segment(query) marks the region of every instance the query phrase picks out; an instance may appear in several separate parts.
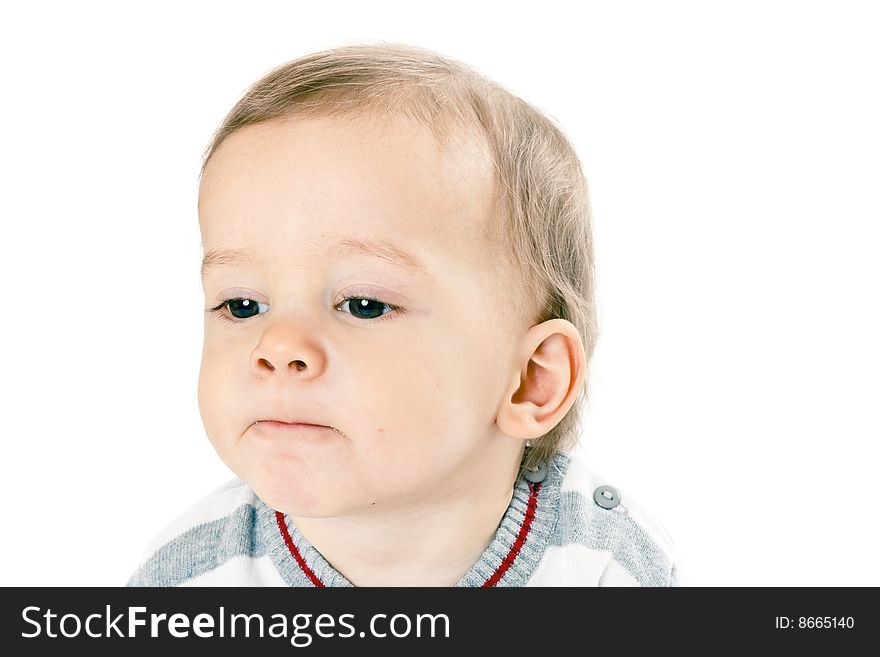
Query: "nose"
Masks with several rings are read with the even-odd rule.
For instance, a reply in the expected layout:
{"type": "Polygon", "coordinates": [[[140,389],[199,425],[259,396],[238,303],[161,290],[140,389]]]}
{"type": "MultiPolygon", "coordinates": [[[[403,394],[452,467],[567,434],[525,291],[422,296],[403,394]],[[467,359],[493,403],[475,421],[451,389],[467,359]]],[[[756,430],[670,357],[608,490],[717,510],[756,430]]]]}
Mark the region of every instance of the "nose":
{"type": "Polygon", "coordinates": [[[300,379],[304,377],[313,378],[323,372],[325,360],[323,353],[314,345],[302,327],[292,322],[275,322],[264,331],[258,344],[251,356],[251,366],[258,378],[266,379],[293,376],[300,379]]]}

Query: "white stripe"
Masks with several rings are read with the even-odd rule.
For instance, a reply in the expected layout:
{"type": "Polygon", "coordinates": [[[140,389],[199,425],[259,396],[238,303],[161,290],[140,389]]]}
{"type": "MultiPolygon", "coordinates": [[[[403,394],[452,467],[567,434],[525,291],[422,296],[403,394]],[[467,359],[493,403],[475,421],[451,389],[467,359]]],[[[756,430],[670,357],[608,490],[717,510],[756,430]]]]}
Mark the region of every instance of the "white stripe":
{"type": "Polygon", "coordinates": [[[604,587],[640,587],[639,582],[627,571],[612,559],[608,565],[608,567],[601,577],[598,585],[604,587]]]}
{"type": "Polygon", "coordinates": [[[595,550],[579,544],[570,544],[565,546],[548,545],[541,561],[526,586],[545,586],[550,587],[573,586],[598,586],[601,578],[608,566],[613,560],[611,553],[604,550],[595,550]]]}

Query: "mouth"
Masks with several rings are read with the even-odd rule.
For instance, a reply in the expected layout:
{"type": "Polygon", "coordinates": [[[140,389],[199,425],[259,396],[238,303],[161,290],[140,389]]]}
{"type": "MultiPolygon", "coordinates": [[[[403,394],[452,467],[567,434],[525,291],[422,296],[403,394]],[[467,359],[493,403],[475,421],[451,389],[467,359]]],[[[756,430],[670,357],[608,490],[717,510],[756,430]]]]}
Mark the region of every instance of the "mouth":
{"type": "Polygon", "coordinates": [[[255,421],[253,426],[261,425],[278,429],[291,429],[312,427],[329,429],[334,431],[344,438],[346,435],[334,427],[302,422],[290,422],[279,420],[264,419],[255,421]]]}

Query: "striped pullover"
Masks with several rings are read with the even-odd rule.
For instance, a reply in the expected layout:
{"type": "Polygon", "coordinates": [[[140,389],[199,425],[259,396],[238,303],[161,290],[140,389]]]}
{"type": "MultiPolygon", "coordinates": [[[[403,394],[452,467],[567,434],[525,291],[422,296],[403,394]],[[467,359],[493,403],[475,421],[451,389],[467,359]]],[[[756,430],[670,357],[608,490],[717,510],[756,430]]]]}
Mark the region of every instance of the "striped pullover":
{"type": "MultiPolygon", "coordinates": [[[[509,505],[489,546],[455,586],[679,586],[672,542],[660,525],[624,493],[604,485],[580,459],[561,452],[553,458],[542,481],[533,483],[519,477],[509,505]]],[[[293,525],[290,518],[269,508],[246,483],[236,478],[217,489],[178,518],[153,540],[127,586],[352,586],[345,576],[333,568],[293,525]]]]}

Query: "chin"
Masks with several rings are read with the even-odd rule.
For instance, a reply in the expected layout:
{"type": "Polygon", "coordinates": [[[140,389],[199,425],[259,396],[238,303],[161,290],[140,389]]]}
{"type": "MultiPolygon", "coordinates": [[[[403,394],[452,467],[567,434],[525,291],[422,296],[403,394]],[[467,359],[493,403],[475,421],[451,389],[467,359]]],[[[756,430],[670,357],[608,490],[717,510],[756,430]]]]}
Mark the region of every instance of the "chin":
{"type": "Polygon", "coordinates": [[[269,479],[264,477],[257,480],[244,479],[264,503],[272,509],[290,515],[304,517],[332,517],[341,515],[345,512],[334,499],[327,499],[327,495],[315,491],[325,490],[320,486],[312,485],[300,479],[293,480],[289,478],[280,480],[269,479]]]}

